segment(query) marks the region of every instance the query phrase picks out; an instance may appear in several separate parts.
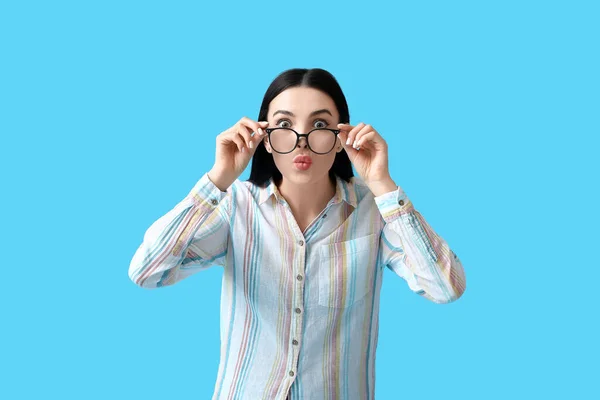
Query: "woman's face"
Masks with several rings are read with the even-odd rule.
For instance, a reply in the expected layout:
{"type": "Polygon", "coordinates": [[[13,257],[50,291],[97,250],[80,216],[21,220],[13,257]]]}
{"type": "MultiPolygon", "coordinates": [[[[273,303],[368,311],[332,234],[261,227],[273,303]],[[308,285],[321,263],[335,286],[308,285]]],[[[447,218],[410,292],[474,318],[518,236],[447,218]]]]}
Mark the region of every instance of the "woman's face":
{"type": "MultiPolygon", "coordinates": [[[[333,100],[325,93],[317,89],[305,87],[294,87],[285,90],[275,97],[270,103],[267,117],[269,128],[282,127],[293,129],[300,134],[304,134],[316,128],[323,128],[336,129],[339,122],[339,114],[333,100]]],[[[306,137],[302,137],[295,148],[290,153],[284,154],[278,153],[271,148],[268,135],[264,139],[264,143],[268,152],[272,154],[277,167],[285,179],[295,183],[307,183],[320,181],[326,175],[332,166],[337,152],[342,151],[343,147],[336,136],[334,148],[328,154],[318,154],[308,148],[306,137]],[[312,163],[295,163],[295,158],[300,155],[307,155],[312,163]]]]}

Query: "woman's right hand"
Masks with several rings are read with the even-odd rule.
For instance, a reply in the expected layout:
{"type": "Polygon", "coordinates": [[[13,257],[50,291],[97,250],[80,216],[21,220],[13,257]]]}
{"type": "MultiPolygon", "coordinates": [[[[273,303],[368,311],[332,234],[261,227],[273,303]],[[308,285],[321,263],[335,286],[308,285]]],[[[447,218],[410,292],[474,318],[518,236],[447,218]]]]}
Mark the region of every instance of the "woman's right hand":
{"type": "Polygon", "coordinates": [[[235,125],[219,134],[216,139],[216,147],[215,164],[209,173],[209,177],[221,191],[225,191],[241,174],[244,171],[257,148],[259,143],[265,136],[264,128],[268,127],[268,122],[257,122],[246,117],[242,117],[235,125]]]}

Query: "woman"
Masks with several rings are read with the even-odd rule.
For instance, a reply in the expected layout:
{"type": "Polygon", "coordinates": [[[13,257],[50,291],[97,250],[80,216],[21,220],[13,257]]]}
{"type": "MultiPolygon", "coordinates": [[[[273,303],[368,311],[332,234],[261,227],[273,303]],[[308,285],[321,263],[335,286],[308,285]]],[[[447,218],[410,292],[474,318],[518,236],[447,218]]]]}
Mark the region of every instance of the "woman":
{"type": "Polygon", "coordinates": [[[374,394],[379,298],[384,265],[406,281],[411,290],[436,303],[449,303],[459,298],[466,288],[463,266],[445,241],[433,231],[389,174],[387,143],[370,124],[349,125],[349,110],[341,89],[333,75],[322,69],[291,69],[280,74],[272,83],[264,96],[257,122],[245,117],[217,136],[215,165],[202,176],[184,200],[149,228],[129,267],[129,276],[139,287],[152,288],[170,285],[215,264],[223,267],[221,310],[221,358],[213,399],[372,399],[374,394]],[[252,157],[250,180],[242,182],[238,179],[252,157]],[[352,164],[360,176],[353,176],[352,164]]]}

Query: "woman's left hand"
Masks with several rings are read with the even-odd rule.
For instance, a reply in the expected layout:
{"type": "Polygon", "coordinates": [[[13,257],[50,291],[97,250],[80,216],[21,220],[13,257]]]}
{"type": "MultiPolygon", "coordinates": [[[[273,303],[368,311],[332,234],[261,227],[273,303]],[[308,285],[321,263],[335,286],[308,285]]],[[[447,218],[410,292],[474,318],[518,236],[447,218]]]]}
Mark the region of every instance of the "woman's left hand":
{"type": "Polygon", "coordinates": [[[380,134],[370,125],[362,122],[355,126],[347,124],[338,124],[337,126],[341,131],[338,136],[350,159],[359,174],[367,184],[391,180],[388,165],[388,148],[387,144],[380,134]]]}

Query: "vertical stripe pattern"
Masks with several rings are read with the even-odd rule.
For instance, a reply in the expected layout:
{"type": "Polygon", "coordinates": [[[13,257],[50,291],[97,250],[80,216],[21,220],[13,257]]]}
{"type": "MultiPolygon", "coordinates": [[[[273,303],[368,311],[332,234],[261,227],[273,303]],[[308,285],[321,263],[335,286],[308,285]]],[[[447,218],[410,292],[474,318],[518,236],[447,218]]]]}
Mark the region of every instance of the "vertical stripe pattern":
{"type": "Polygon", "coordinates": [[[129,278],[138,286],[151,289],[172,285],[215,264],[223,268],[221,303],[221,355],[213,399],[359,399],[373,399],[375,394],[375,350],[377,346],[379,298],[384,266],[404,280],[414,293],[436,303],[449,303],[459,298],[467,286],[461,261],[445,240],[439,236],[416,209],[401,187],[376,197],[358,176],[347,182],[337,177],[335,194],[321,213],[301,232],[286,201],[272,180],[264,188],[237,180],[223,193],[204,174],[184,199],[147,228],[141,244],[134,254],[129,267],[129,278]]]}

